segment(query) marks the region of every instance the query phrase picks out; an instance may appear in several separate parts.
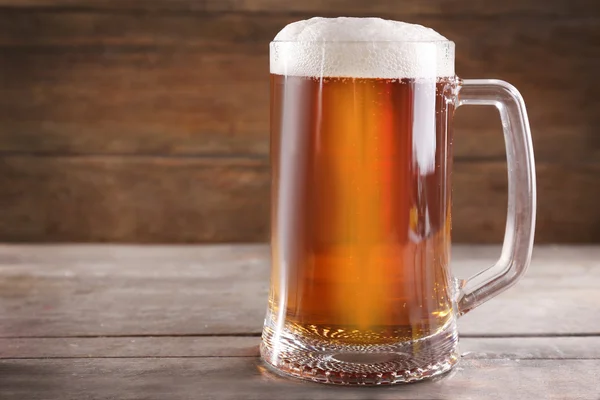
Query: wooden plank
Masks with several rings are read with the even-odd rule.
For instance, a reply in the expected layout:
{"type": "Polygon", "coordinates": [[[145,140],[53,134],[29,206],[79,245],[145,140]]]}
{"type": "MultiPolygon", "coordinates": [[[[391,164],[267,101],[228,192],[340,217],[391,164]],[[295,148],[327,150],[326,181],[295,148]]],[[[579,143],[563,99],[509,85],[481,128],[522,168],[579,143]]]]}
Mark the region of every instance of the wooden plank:
{"type": "Polygon", "coordinates": [[[55,13],[18,11],[0,13],[0,45],[5,56],[0,59],[1,85],[5,100],[0,100],[0,148],[6,152],[89,154],[175,154],[179,155],[222,154],[266,155],[268,151],[268,42],[282,26],[289,22],[289,17],[270,19],[260,16],[250,19],[240,15],[178,15],[141,13],[118,15],[98,13],[62,12],[55,13]]]}
{"type": "Polygon", "coordinates": [[[546,16],[579,15],[585,16],[591,10],[597,10],[595,0],[549,0],[543,4],[535,0],[511,0],[486,4],[473,0],[404,0],[400,9],[394,0],[376,0],[366,3],[360,0],[336,0],[325,2],[317,0],[308,0],[301,2],[290,0],[148,0],[121,0],[117,2],[108,0],[88,0],[84,2],[80,0],[0,0],[0,6],[19,8],[35,8],[54,9],[75,8],[83,10],[116,10],[131,11],[135,10],[154,11],[162,10],[181,11],[211,11],[276,13],[280,12],[293,13],[304,13],[322,15],[353,15],[401,13],[405,15],[435,15],[460,17],[466,15],[486,16],[532,14],[546,16]]]}
{"type": "MultiPolygon", "coordinates": [[[[215,242],[266,241],[268,237],[270,171],[267,160],[243,158],[139,157],[100,156],[94,157],[52,157],[2,156],[0,164],[0,241],[17,241],[84,242],[107,241],[153,243],[210,241],[215,242]]],[[[538,164],[538,242],[599,242],[600,209],[595,199],[600,195],[597,180],[600,164],[564,166],[560,165],[538,164]]],[[[503,238],[506,214],[506,166],[501,162],[456,162],[454,166],[453,185],[453,237],[456,242],[499,243],[503,238]]]]}
{"type": "Polygon", "coordinates": [[[81,53],[45,55],[26,53],[0,60],[0,70],[7,72],[3,85],[3,93],[14,100],[0,100],[0,128],[0,148],[7,153],[45,154],[197,155],[233,155],[266,156],[269,150],[268,135],[268,63],[266,58],[242,54],[216,55],[157,52],[129,54],[89,54],[81,53]],[[247,67],[247,73],[237,73],[241,64],[247,67]],[[39,70],[40,62],[49,67],[44,71],[39,70]],[[63,68],[70,69],[69,73],[59,71],[63,68]]]}
{"type": "MultiPolygon", "coordinates": [[[[597,199],[600,195],[600,187],[597,183],[600,172],[600,164],[558,164],[537,163],[537,204],[536,243],[545,243],[568,242],[572,243],[583,242],[591,243],[600,242],[600,210],[597,206],[597,199]]],[[[477,243],[500,243],[503,239],[506,220],[507,186],[506,167],[504,163],[466,162],[455,162],[453,174],[453,237],[456,242],[477,243]]]]}
{"type": "Polygon", "coordinates": [[[486,338],[460,338],[460,348],[463,359],[509,359],[513,360],[536,359],[600,359],[600,336],[592,337],[555,337],[551,338],[541,337],[486,338]]]}
{"type": "Polygon", "coordinates": [[[211,159],[150,157],[73,157],[59,158],[5,157],[0,159],[0,206],[4,211],[0,217],[0,239],[7,241],[126,241],[149,242],[244,241],[264,241],[267,237],[269,208],[268,196],[270,180],[267,161],[258,159],[211,159]]]}
{"type": "Polygon", "coordinates": [[[541,4],[533,0],[496,2],[492,4],[487,4],[472,0],[454,0],[450,1],[438,0],[421,1],[417,0],[403,1],[402,7],[398,7],[398,3],[393,0],[377,0],[367,3],[360,0],[336,0],[325,2],[314,0],[299,2],[292,0],[231,0],[227,1],[213,0],[207,0],[207,10],[247,11],[298,12],[312,14],[333,16],[348,15],[371,16],[375,14],[389,15],[394,14],[422,16],[433,15],[438,16],[463,18],[467,16],[478,16],[527,15],[531,14],[545,16],[585,15],[584,12],[592,10],[599,11],[598,4],[588,0],[578,0],[571,3],[564,0],[551,0],[541,4]]]}
{"type": "Polygon", "coordinates": [[[207,13],[117,13],[89,12],[81,10],[56,10],[4,9],[0,19],[0,46],[15,50],[20,47],[46,53],[50,50],[69,52],[94,49],[84,48],[84,46],[108,46],[133,51],[172,48],[183,50],[226,50],[221,47],[235,48],[236,52],[253,44],[266,45],[284,25],[295,20],[293,16],[284,14],[278,15],[258,15],[207,13]]]}
{"type": "MultiPolygon", "coordinates": [[[[222,337],[181,337],[167,336],[165,337],[96,337],[80,338],[0,338],[0,359],[67,358],[115,358],[232,357],[259,357],[258,345],[261,339],[257,336],[249,337],[226,336],[222,337]]],[[[460,349],[463,359],[509,360],[562,359],[600,359],[600,337],[554,337],[460,338],[460,349]]]]}
{"type": "MultiPolygon", "coordinates": [[[[534,250],[532,264],[524,278],[514,287],[458,320],[460,332],[464,335],[477,336],[496,335],[577,334],[598,334],[600,330],[600,322],[589,324],[590,316],[599,314],[597,307],[588,300],[597,297],[589,283],[599,277],[600,248],[593,246],[537,246],[534,250]]],[[[485,246],[454,246],[452,264],[455,276],[465,278],[472,276],[487,266],[491,266],[498,257],[499,249],[485,246]]]]}
{"type": "MultiPolygon", "coordinates": [[[[24,10],[0,12],[0,47],[4,54],[0,61],[0,151],[40,154],[229,154],[267,155],[268,149],[268,43],[285,24],[301,17],[287,14],[277,15],[146,13],[55,12],[24,10]]],[[[595,75],[600,66],[598,56],[598,18],[592,13],[589,18],[498,17],[490,20],[466,17],[457,23],[444,17],[424,16],[412,20],[434,27],[457,43],[457,72],[464,77],[490,77],[508,80],[519,88],[527,101],[538,161],[589,162],[600,158],[600,148],[594,128],[600,123],[594,94],[600,84],[595,75]]],[[[465,108],[457,112],[455,151],[456,158],[498,159],[504,157],[503,138],[495,111],[465,108]]]]}
{"type": "Polygon", "coordinates": [[[266,370],[256,358],[239,358],[158,359],[26,360],[0,360],[1,395],[3,399],[79,399],[83,398],[156,399],[281,399],[365,399],[448,399],[487,398],[515,400],[537,398],[561,399],[570,398],[597,398],[600,388],[596,378],[600,372],[600,360],[464,360],[448,378],[413,385],[373,388],[342,388],[302,382],[277,376],[266,370]]]}
{"type": "MultiPolygon", "coordinates": [[[[72,246],[0,245],[0,337],[128,336],[147,335],[205,335],[260,334],[267,300],[269,268],[267,247],[259,245],[237,246],[72,246]]],[[[600,315],[597,287],[600,283],[600,246],[580,247],[537,247],[529,272],[518,285],[460,319],[459,328],[462,336],[517,335],[600,335],[600,320],[591,316],[600,315]]],[[[452,264],[455,276],[465,278],[492,264],[500,253],[499,247],[455,246],[452,264]]]]}
{"type": "MultiPolygon", "coordinates": [[[[260,340],[259,336],[249,337],[237,337],[233,336],[215,337],[179,337],[167,336],[165,337],[100,337],[78,338],[26,338],[0,339],[0,359],[60,358],[139,358],[150,357],[154,358],[177,357],[259,357],[258,344],[260,340]]],[[[574,346],[583,346],[584,340],[574,346]]],[[[590,340],[588,344],[593,345],[594,341],[590,340]]]]}
{"type": "Polygon", "coordinates": [[[30,336],[202,334],[259,332],[266,307],[268,281],[267,250],[265,246],[228,246],[200,247],[156,247],[84,246],[71,251],[71,246],[28,247],[3,247],[0,286],[0,336],[30,336]]]}

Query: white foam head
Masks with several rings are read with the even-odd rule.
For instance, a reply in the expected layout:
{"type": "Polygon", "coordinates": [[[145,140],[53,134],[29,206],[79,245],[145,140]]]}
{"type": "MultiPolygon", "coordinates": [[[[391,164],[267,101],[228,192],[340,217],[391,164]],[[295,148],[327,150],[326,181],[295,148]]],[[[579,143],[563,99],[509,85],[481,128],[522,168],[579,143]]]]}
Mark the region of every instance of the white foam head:
{"type": "Polygon", "coordinates": [[[270,73],[284,75],[326,77],[388,78],[416,78],[449,77],[454,75],[454,44],[432,29],[419,25],[376,18],[314,18],[292,23],[283,28],[276,36],[271,45],[270,73]]]}

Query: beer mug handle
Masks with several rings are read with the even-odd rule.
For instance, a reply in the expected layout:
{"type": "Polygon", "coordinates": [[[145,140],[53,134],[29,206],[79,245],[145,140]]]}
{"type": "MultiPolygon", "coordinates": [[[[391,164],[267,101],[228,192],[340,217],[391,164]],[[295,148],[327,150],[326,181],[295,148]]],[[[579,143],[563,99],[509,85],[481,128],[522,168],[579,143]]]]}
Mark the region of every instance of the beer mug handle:
{"type": "Polygon", "coordinates": [[[458,315],[465,314],[516,283],[525,272],[530,262],[533,245],[536,205],[535,167],[530,128],[524,101],[517,89],[509,83],[498,80],[459,80],[458,90],[457,107],[465,105],[492,105],[498,109],[502,123],[506,149],[508,173],[508,209],[504,240],[500,257],[494,265],[462,282],[458,302],[458,315]]]}

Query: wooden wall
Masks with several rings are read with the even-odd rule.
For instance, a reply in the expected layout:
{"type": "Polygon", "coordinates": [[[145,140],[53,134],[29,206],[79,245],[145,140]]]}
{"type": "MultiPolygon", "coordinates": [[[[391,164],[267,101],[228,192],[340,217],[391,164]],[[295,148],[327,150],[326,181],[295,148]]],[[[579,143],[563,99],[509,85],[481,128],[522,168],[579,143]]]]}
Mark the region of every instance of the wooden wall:
{"type": "MultiPolygon", "coordinates": [[[[469,0],[204,0],[0,0],[0,241],[50,241],[183,242],[264,241],[268,234],[268,42],[286,23],[316,15],[381,16],[429,25],[457,43],[457,73],[463,78],[488,77],[508,80],[520,89],[528,105],[537,159],[539,200],[537,242],[600,242],[600,2],[596,0],[515,0],[493,1],[469,0]]],[[[496,112],[490,109],[460,109],[456,118],[454,193],[454,239],[463,242],[499,242],[503,236],[506,204],[506,172],[503,140],[496,112]]]]}

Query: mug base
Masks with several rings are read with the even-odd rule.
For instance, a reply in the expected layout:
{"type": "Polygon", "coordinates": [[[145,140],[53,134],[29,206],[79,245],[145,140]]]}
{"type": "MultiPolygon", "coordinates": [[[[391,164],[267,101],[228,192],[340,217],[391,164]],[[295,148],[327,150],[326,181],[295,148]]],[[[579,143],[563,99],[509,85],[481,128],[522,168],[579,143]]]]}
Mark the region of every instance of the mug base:
{"type": "Polygon", "coordinates": [[[435,334],[418,340],[382,345],[364,345],[356,346],[342,345],[326,341],[299,336],[288,329],[283,328],[277,336],[273,334],[274,330],[265,329],[260,349],[262,359],[277,372],[281,374],[315,382],[340,385],[385,385],[414,382],[444,374],[449,371],[459,360],[457,331],[454,321],[435,334]]]}

